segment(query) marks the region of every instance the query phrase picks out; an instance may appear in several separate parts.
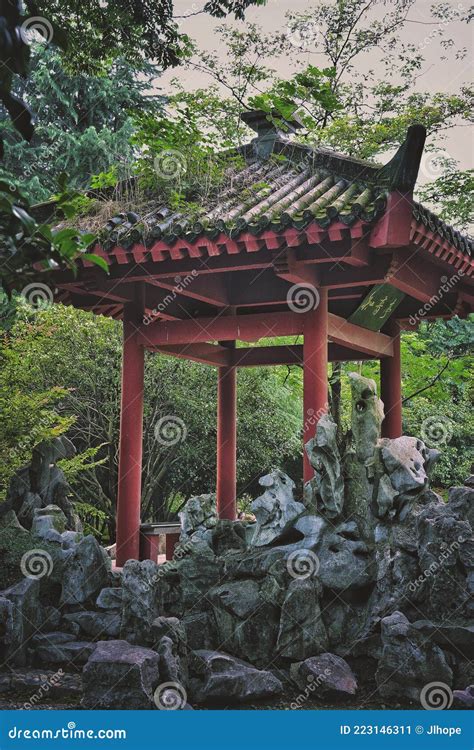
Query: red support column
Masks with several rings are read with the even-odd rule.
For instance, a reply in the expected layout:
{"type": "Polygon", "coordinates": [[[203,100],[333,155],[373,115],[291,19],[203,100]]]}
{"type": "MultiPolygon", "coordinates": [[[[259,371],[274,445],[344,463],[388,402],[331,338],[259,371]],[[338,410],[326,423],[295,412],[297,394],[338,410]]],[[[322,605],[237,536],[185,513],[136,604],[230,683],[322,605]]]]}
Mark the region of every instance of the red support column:
{"type": "Polygon", "coordinates": [[[385,417],[382,424],[382,437],[391,438],[396,438],[402,436],[402,406],[401,383],[400,327],[397,321],[391,321],[387,327],[387,333],[393,337],[393,356],[384,358],[380,360],[380,396],[384,405],[385,417]]]}
{"type": "Polygon", "coordinates": [[[142,321],[143,309],[140,304],[129,303],[124,306],[123,325],[123,352],[119,458],[116,547],[116,563],[120,568],[129,559],[139,559],[142,451],[143,397],[144,373],[144,347],[138,343],[137,326],[142,321]]]}
{"type": "Polygon", "coordinates": [[[232,366],[218,367],[217,420],[217,512],[220,519],[236,520],[236,464],[237,442],[237,370],[232,366]]]}
{"type": "Polygon", "coordinates": [[[174,551],[178,543],[180,538],[180,534],[167,534],[165,538],[166,561],[169,561],[173,559],[174,551]]]}
{"type": "MultiPolygon", "coordinates": [[[[306,315],[304,327],[303,364],[303,396],[304,416],[303,435],[304,445],[314,437],[318,420],[328,409],[328,377],[327,373],[328,363],[328,294],[326,289],[322,288],[319,291],[319,302],[317,307],[306,315]]],[[[303,476],[304,482],[308,481],[313,477],[314,473],[304,449],[303,462],[303,476]]]]}

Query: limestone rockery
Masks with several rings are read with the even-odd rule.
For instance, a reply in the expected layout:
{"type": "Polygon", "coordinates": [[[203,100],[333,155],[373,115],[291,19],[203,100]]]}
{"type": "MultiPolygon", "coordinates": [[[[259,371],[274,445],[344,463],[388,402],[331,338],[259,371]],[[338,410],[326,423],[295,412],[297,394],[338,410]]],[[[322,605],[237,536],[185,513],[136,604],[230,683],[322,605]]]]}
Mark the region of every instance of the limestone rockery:
{"type": "MultiPolygon", "coordinates": [[[[352,430],[343,455],[336,439],[336,426],[328,414],[320,419],[315,437],[305,447],[315,475],[305,486],[303,498],[294,498],[294,481],[277,469],[261,478],[262,493],[252,504],[252,521],[218,521],[213,494],[191,498],[180,515],[182,532],[173,561],[160,565],[153,561],[129,560],[121,570],[114,570],[110,556],[92,536],[84,536],[68,499],[67,484],[54,462],[72,447],[63,441],[37,448],[32,465],[17,474],[0,512],[0,538],[12,538],[19,547],[16,581],[0,594],[1,692],[11,692],[20,671],[63,672],[65,685],[73,672],[77,678],[77,694],[86,708],[188,708],[203,705],[226,706],[278,698],[278,706],[304,707],[307,700],[356,700],[369,682],[381,705],[412,704],[426,708],[473,707],[474,700],[474,502],[473,477],[450,491],[447,503],[430,488],[429,475],[439,454],[415,437],[380,439],[383,408],[373,381],[352,374],[352,430]]],[[[2,554],[14,558],[2,541],[2,554]]]]}

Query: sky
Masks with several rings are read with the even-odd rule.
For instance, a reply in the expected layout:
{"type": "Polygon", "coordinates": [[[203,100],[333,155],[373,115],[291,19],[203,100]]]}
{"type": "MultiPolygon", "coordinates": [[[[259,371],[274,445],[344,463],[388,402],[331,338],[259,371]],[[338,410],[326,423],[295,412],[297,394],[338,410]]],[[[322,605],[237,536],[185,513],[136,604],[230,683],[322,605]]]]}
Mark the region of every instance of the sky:
{"type": "MultiPolygon", "coordinates": [[[[434,25],[430,10],[433,0],[417,0],[408,15],[410,21],[403,30],[404,39],[422,47],[427,63],[417,83],[419,91],[431,91],[454,92],[463,84],[473,81],[474,23],[470,25],[458,22],[451,22],[445,26],[445,33],[456,40],[456,48],[469,48],[469,55],[463,60],[455,60],[453,52],[445,62],[440,59],[444,53],[438,41],[433,38],[434,25]]],[[[284,31],[287,27],[286,15],[288,11],[307,12],[314,4],[307,0],[268,0],[267,5],[259,8],[250,8],[246,14],[246,21],[259,24],[267,34],[284,31]]],[[[197,15],[181,21],[181,30],[191,36],[203,50],[214,51],[218,58],[223,58],[225,52],[217,47],[218,39],[214,31],[223,21],[204,15],[197,15]]],[[[461,168],[473,167],[474,145],[472,129],[465,127],[455,127],[449,133],[444,146],[447,155],[459,161],[461,168]]],[[[165,91],[169,90],[170,79],[177,77],[188,90],[207,85],[210,81],[200,73],[182,69],[169,71],[160,78],[160,87],[165,91]]],[[[201,2],[186,0],[175,0],[175,15],[190,15],[201,7],[201,2]]],[[[280,77],[290,77],[294,72],[286,59],[272,61],[280,77]]],[[[299,59],[317,65],[322,63],[322,56],[308,51],[298,50],[299,59]]],[[[429,173],[437,170],[429,164],[425,169],[428,179],[434,179],[438,175],[429,173]]],[[[457,1],[450,0],[449,5],[454,8],[470,6],[457,1]]],[[[377,59],[368,57],[361,64],[374,65],[377,59]]],[[[246,24],[230,20],[229,24],[242,29],[246,24]]]]}

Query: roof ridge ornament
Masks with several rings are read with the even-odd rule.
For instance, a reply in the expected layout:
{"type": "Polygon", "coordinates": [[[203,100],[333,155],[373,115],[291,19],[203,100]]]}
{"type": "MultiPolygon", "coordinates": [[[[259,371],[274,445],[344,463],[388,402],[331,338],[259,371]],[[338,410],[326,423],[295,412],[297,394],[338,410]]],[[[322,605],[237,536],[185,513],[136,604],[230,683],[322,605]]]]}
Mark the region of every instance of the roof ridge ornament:
{"type": "Polygon", "coordinates": [[[288,118],[284,117],[280,112],[274,109],[270,111],[266,111],[262,109],[245,110],[241,115],[241,119],[249,127],[257,133],[257,137],[252,142],[256,156],[260,159],[266,159],[272,154],[274,145],[277,140],[285,140],[289,134],[293,134],[299,129],[305,126],[297,114],[293,114],[288,118]]]}
{"type": "Polygon", "coordinates": [[[377,176],[377,183],[384,184],[391,190],[397,190],[401,192],[412,192],[415,186],[426,139],[426,129],[424,125],[417,123],[409,126],[404,142],[401,144],[396,153],[388,163],[381,168],[377,176]]]}

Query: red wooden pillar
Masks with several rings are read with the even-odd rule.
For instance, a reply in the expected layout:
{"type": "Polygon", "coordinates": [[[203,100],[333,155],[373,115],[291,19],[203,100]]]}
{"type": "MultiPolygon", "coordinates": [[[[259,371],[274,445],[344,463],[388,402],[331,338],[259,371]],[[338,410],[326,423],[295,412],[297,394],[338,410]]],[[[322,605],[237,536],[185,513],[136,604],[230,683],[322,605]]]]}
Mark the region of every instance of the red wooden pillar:
{"type": "MultiPolygon", "coordinates": [[[[306,315],[304,326],[303,364],[303,396],[304,418],[303,434],[304,446],[315,434],[318,419],[328,410],[328,377],[327,373],[328,363],[328,294],[326,289],[322,288],[319,291],[320,297],[318,307],[306,315]]],[[[303,454],[303,478],[305,482],[311,479],[314,473],[304,449],[303,454]]]]}
{"type": "Polygon", "coordinates": [[[217,512],[220,519],[236,520],[236,468],[237,446],[237,371],[235,366],[218,367],[217,418],[217,512]]]}
{"type": "Polygon", "coordinates": [[[167,534],[165,538],[166,561],[169,561],[173,559],[174,551],[178,543],[180,538],[180,534],[167,534]]]}
{"type": "Polygon", "coordinates": [[[380,396],[384,405],[385,417],[382,424],[382,437],[393,438],[402,436],[402,405],[401,380],[400,326],[396,321],[391,321],[387,327],[387,333],[393,337],[393,356],[384,358],[380,360],[380,396]]]}
{"type": "Polygon", "coordinates": [[[124,306],[123,323],[123,349],[119,460],[117,512],[116,555],[116,564],[121,567],[129,559],[139,559],[142,455],[143,395],[144,373],[144,347],[138,343],[137,328],[143,317],[143,309],[141,303],[128,303],[124,306]]]}

